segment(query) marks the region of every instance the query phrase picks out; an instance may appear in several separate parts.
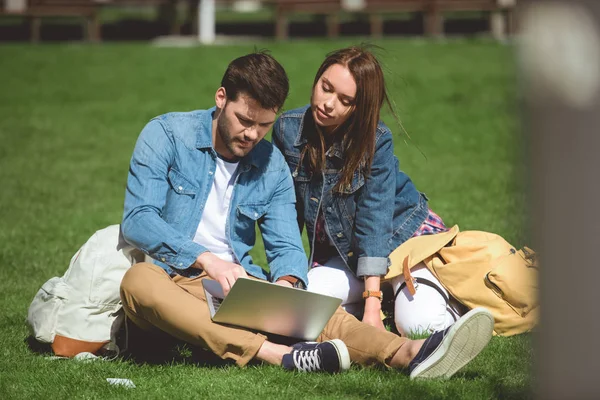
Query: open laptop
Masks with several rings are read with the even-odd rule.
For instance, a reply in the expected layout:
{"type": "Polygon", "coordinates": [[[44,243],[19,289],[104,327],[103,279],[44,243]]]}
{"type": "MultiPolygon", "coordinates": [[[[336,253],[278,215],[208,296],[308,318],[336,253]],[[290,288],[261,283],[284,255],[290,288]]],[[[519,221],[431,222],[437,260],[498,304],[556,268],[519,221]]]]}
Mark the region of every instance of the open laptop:
{"type": "Polygon", "coordinates": [[[301,289],[285,287],[268,282],[244,278],[238,278],[228,294],[225,298],[221,286],[216,280],[206,279],[202,281],[210,312],[213,321],[303,340],[315,340],[322,331],[327,323],[341,303],[341,299],[329,296],[309,292],[301,289]]]}

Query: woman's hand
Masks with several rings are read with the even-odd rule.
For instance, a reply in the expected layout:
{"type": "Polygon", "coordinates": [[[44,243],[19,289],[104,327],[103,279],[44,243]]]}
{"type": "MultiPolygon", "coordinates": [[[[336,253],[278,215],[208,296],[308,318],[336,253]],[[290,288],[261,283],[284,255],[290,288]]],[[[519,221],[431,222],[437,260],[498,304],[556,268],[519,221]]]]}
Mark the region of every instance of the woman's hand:
{"type": "Polygon", "coordinates": [[[362,321],[363,322],[380,329],[385,330],[386,329],[381,318],[381,303],[379,299],[375,297],[368,297],[365,301],[365,308],[362,321]]]}

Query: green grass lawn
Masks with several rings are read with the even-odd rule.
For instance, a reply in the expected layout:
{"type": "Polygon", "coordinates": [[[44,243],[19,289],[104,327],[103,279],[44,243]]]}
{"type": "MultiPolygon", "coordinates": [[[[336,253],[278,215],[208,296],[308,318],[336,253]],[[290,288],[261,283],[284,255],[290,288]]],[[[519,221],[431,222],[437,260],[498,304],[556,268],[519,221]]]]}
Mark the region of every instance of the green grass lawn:
{"type": "MultiPolygon", "coordinates": [[[[228,61],[252,50],[253,46],[204,47],[181,49],[155,48],[145,44],[99,45],[67,44],[38,46],[0,45],[2,87],[0,94],[0,291],[3,300],[0,315],[0,398],[119,398],[298,398],[451,399],[530,398],[531,336],[495,338],[478,358],[449,381],[411,382],[404,372],[355,367],[348,373],[336,376],[287,373],[273,367],[256,365],[242,370],[232,365],[201,366],[189,348],[178,348],[167,361],[140,364],[129,360],[89,363],[49,360],[29,350],[25,321],[28,305],[43,282],[64,272],[72,255],[95,230],[120,222],[129,159],[139,131],[150,118],[163,113],[210,107],[228,61]],[[130,378],[137,386],[136,390],[109,386],[105,378],[130,378]]],[[[522,158],[523,140],[520,136],[513,48],[486,41],[429,42],[424,40],[380,41],[391,95],[410,139],[394,123],[387,111],[383,117],[395,133],[395,149],[404,169],[448,224],[458,223],[462,229],[482,229],[501,234],[516,245],[527,243],[525,167],[522,158]]],[[[327,51],[351,44],[347,41],[304,41],[277,44],[264,42],[256,46],[270,48],[289,73],[292,86],[287,109],[307,103],[314,74],[327,51]]],[[[260,242],[253,252],[256,262],[264,265],[265,259],[260,242]]]]}

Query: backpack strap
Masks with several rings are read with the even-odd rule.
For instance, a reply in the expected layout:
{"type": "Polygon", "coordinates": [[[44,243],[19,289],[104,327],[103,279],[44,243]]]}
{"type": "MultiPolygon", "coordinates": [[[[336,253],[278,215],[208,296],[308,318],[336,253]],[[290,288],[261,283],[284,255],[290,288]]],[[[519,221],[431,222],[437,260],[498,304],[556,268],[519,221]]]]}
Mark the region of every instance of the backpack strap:
{"type": "MultiPolygon", "coordinates": [[[[449,303],[449,298],[436,284],[429,280],[424,278],[419,277],[413,278],[415,277],[411,278],[414,279],[418,284],[422,284],[433,288],[440,294],[445,301],[448,306],[449,303]]],[[[406,287],[407,287],[406,281],[405,281],[399,287],[394,295],[394,301],[395,301],[400,292],[406,287]]]]}

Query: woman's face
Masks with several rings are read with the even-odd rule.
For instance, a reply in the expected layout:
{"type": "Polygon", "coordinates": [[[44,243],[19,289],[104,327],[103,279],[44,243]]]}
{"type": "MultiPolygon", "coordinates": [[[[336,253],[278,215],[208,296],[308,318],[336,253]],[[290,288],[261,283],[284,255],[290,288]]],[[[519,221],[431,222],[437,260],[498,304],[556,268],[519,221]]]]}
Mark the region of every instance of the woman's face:
{"type": "Polygon", "coordinates": [[[327,69],[322,75],[313,89],[311,103],[312,113],[317,124],[326,132],[330,132],[347,120],[353,111],[355,98],[357,89],[355,80],[346,66],[338,64],[334,64],[327,69]]]}

